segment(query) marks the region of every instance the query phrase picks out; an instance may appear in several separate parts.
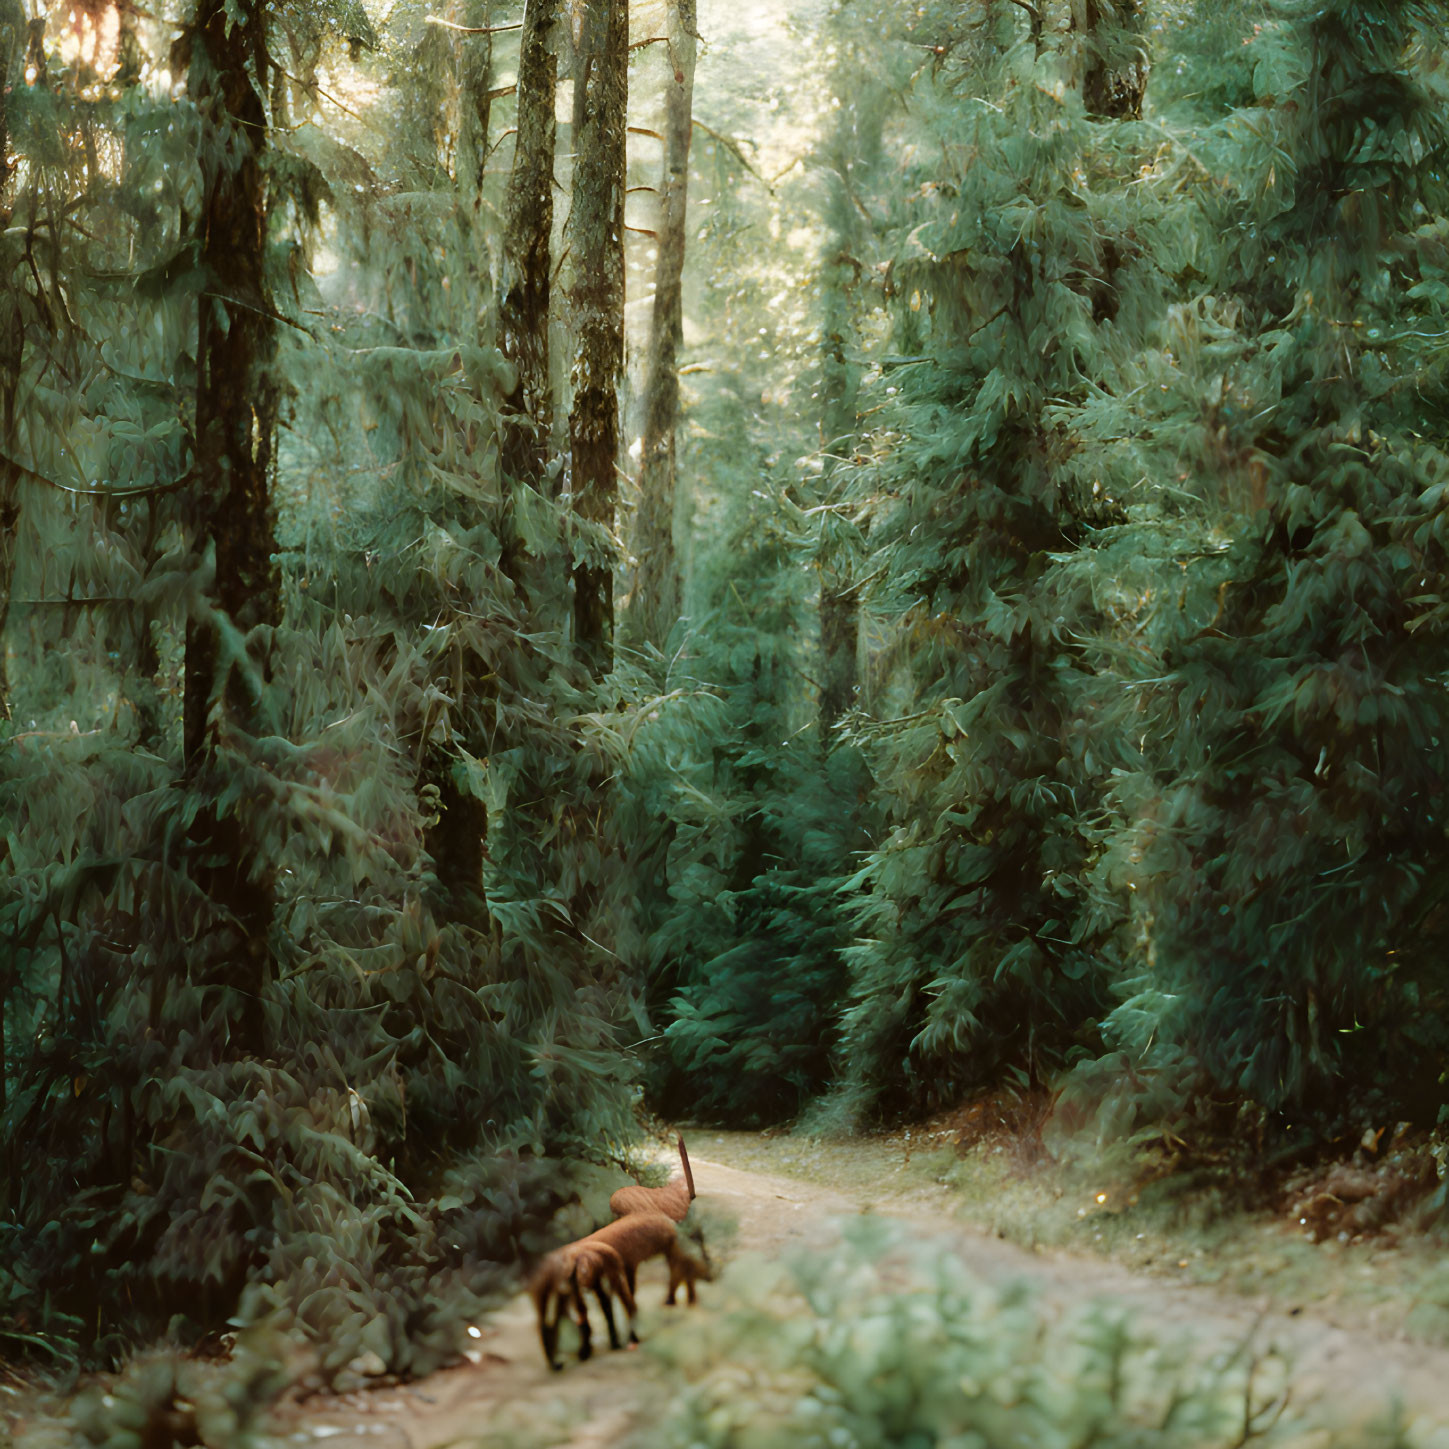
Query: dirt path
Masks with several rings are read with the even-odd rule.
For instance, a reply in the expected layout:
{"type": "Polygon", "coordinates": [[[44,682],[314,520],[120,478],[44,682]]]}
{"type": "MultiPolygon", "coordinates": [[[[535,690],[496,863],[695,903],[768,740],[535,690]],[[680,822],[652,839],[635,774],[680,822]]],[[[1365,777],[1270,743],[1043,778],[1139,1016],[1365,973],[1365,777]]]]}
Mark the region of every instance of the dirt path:
{"type": "MultiPolygon", "coordinates": [[[[1250,1343],[1259,1358],[1287,1367],[1294,1409],[1340,1429],[1383,1417],[1394,1402],[1400,1404],[1406,1444],[1449,1449],[1449,1352],[1325,1322],[1313,1313],[1268,1312],[1243,1299],[1141,1277],[1098,1259],[1025,1249],[962,1225],[944,1209],[881,1200],[876,1192],[844,1194],[800,1180],[737,1169],[696,1155],[692,1158],[702,1207],[735,1225],[730,1262],[833,1247],[843,1222],[861,1213],[863,1198],[875,1199],[872,1210],[909,1223],[911,1240],[944,1246],[987,1286],[1026,1282],[1051,1314],[1096,1303],[1121,1310],[1137,1330],[1168,1342],[1183,1339],[1205,1363],[1250,1343]]],[[[550,1373],[542,1359],[529,1300],[520,1295],[485,1326],[475,1362],[439,1373],[415,1385],[294,1405],[285,1417],[293,1442],[339,1449],[372,1446],[436,1449],[448,1444],[611,1446],[628,1446],[657,1416],[668,1394],[665,1368],[654,1353],[601,1351],[586,1365],[569,1359],[561,1373],[550,1373]]],[[[691,1311],[662,1309],[663,1266],[655,1261],[641,1270],[641,1336],[656,1343],[692,1332],[691,1311]]],[[[702,1286],[702,1305],[692,1313],[708,1315],[731,1296],[730,1268],[719,1283],[702,1286]]]]}
{"type": "MultiPolygon", "coordinates": [[[[547,1443],[564,1443],[582,1449],[626,1443],[655,1416],[666,1390],[661,1367],[649,1353],[610,1351],[595,1307],[595,1358],[581,1365],[569,1355],[561,1372],[553,1374],[543,1361],[532,1303],[521,1293],[484,1326],[473,1363],[437,1373],[419,1383],[399,1388],[304,1401],[286,1410],[284,1424],[298,1442],[324,1443],[331,1449],[391,1448],[434,1449],[457,1443],[516,1444],[534,1449],[547,1443]]],[[[848,1198],[795,1180],[742,1171],[691,1155],[698,1190],[716,1216],[733,1224],[732,1256],[757,1253],[776,1257],[784,1249],[834,1238],[831,1219],[858,1210],[848,1198]]],[[[657,1259],[639,1270],[640,1334],[646,1341],[658,1334],[689,1332],[688,1311],[661,1307],[668,1275],[657,1259]]],[[[700,1312],[707,1312],[713,1285],[703,1285],[700,1312]]]]}

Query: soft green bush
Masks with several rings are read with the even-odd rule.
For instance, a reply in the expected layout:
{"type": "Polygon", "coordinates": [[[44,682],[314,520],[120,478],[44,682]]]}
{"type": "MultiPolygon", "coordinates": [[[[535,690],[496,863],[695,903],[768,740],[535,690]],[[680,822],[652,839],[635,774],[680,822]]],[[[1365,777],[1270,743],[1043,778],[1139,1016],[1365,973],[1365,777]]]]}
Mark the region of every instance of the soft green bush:
{"type": "MultiPolygon", "coordinates": [[[[1067,1309],[1021,1283],[986,1282],[969,1268],[955,1245],[927,1240],[897,1224],[867,1217],[848,1224],[838,1245],[794,1254],[783,1262],[740,1261],[714,1289],[728,1301],[701,1318],[697,1331],[669,1335],[655,1347],[690,1386],[651,1441],[661,1446],[806,1446],[943,1445],[981,1449],[1027,1444],[1052,1449],[1236,1446],[1292,1442],[1312,1426],[1288,1406],[1288,1364],[1249,1343],[1178,1343],[1160,1333],[1139,1334],[1125,1310],[1102,1303],[1067,1309]]],[[[1387,1405],[1382,1428],[1344,1426],[1343,1444],[1399,1443],[1387,1405]]]]}
{"type": "Polygon", "coordinates": [[[65,1422],[74,1444],[99,1449],[161,1449],[200,1444],[210,1449],[265,1449],[276,1442],[266,1412],[290,1382],[289,1352],[282,1340],[265,1332],[253,1331],[240,1337],[228,1362],[191,1360],[172,1350],[150,1352],[129,1361],[113,1381],[83,1389],[69,1404],[65,1422]]]}

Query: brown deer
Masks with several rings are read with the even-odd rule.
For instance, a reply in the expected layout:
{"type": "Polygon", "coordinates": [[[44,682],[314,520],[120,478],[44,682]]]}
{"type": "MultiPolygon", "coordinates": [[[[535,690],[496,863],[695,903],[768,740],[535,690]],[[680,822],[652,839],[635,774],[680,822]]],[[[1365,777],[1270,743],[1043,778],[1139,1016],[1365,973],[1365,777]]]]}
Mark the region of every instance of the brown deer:
{"type": "Polygon", "coordinates": [[[562,1366],[557,1357],[558,1326],[566,1309],[578,1324],[580,1332],[579,1360],[587,1360],[592,1354],[591,1327],[584,1298],[585,1292],[594,1291],[603,1312],[613,1349],[621,1347],[609,1291],[618,1296],[629,1317],[629,1343],[638,1343],[634,1325],[636,1311],[632,1275],[616,1245],[585,1238],[555,1250],[544,1258],[530,1279],[529,1290],[536,1306],[541,1344],[550,1367],[558,1371],[562,1366]]]}
{"type": "Polygon", "coordinates": [[[676,1222],[683,1221],[696,1194],[688,1157],[683,1138],[681,1133],[677,1139],[684,1177],[673,1179],[663,1187],[651,1188],[635,1184],[623,1187],[615,1191],[610,1198],[610,1207],[616,1218],[645,1213],[663,1213],[676,1222]]]}
{"type": "Polygon", "coordinates": [[[688,1304],[697,1304],[696,1280],[713,1281],[713,1269],[701,1238],[700,1247],[704,1257],[696,1258],[685,1250],[679,1242],[677,1225],[672,1218],[659,1211],[630,1212],[582,1240],[578,1246],[599,1244],[613,1250],[622,1261],[626,1283],[632,1295],[635,1288],[637,1269],[641,1263],[654,1256],[664,1255],[669,1269],[669,1285],[664,1304],[674,1305],[679,1284],[685,1284],[688,1304]]]}

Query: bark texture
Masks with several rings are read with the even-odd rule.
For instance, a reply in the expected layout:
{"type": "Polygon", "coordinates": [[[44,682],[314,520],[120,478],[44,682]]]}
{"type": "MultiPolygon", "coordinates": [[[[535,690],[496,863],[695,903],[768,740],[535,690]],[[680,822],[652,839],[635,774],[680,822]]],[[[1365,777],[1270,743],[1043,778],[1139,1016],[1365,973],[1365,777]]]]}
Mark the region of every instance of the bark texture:
{"type": "Polygon", "coordinates": [[[466,182],[471,189],[472,206],[480,206],[487,159],[492,97],[492,36],[488,29],[491,23],[492,0],[469,0],[463,9],[464,24],[481,32],[461,36],[460,85],[461,119],[459,187],[466,182]]]}
{"type": "Polygon", "coordinates": [[[671,74],[666,91],[664,155],[657,234],[656,284],[645,389],[639,503],[633,551],[637,560],[631,592],[631,624],[635,635],[662,648],[679,614],[679,583],[673,536],[676,471],[676,435],[680,395],[678,368],[682,337],[682,280],[685,257],[688,168],[692,128],[692,100],[697,40],[695,0],[672,0],[669,11],[668,52],[671,74]]]}
{"type": "MultiPolygon", "coordinates": [[[[617,388],[623,362],[625,152],[628,48],[628,0],[576,0],[583,12],[575,80],[578,113],[572,203],[567,233],[574,278],[570,301],[576,342],[571,374],[573,400],[569,421],[571,484],[575,511],[581,519],[613,529],[617,504],[618,406],[617,388]]],[[[607,670],[613,651],[613,563],[596,547],[573,568],[575,639],[582,655],[596,674],[607,670]]]]}
{"type": "Polygon", "coordinates": [[[516,368],[516,384],[504,403],[502,458],[505,471],[513,477],[539,481],[547,454],[552,407],[549,379],[550,236],[553,223],[553,204],[557,65],[554,34],[557,22],[557,0],[528,0],[524,15],[518,78],[517,138],[507,194],[504,239],[500,270],[498,336],[500,349],[516,368]]]}
{"type": "MultiPolygon", "coordinates": [[[[185,63],[189,90],[213,136],[202,152],[203,192],[195,229],[208,282],[198,304],[198,379],[194,429],[195,468],[186,521],[198,556],[214,551],[215,569],[209,597],[187,624],[182,738],[187,776],[195,789],[214,792],[219,784],[217,760],[232,730],[247,734],[261,730],[270,665],[270,629],[281,615],[269,481],[277,399],[268,371],[274,340],[263,270],[267,198],[262,160],[267,120],[259,89],[267,83],[263,0],[243,0],[243,21],[237,23],[235,0],[201,0],[172,60],[185,63]]],[[[232,1039],[245,1050],[262,1051],[261,997],[269,972],[269,936],[275,907],[272,868],[249,831],[247,801],[221,811],[208,801],[193,824],[194,877],[214,906],[207,954],[227,962],[242,1002],[232,1039]]]]}

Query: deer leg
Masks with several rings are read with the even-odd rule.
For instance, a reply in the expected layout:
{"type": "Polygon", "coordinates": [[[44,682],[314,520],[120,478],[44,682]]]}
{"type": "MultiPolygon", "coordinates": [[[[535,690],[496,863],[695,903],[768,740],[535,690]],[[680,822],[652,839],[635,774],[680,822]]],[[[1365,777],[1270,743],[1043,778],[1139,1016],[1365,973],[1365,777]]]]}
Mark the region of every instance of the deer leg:
{"type": "Polygon", "coordinates": [[[608,1330],[611,1348],[618,1350],[622,1346],[619,1337],[614,1316],[612,1300],[609,1296],[605,1285],[601,1282],[595,1286],[595,1293],[601,1307],[608,1330]]]}
{"type": "Polygon", "coordinates": [[[545,1356],[550,1368],[556,1371],[561,1369],[562,1365],[557,1356],[558,1325],[562,1310],[562,1297],[551,1293],[550,1300],[546,1300],[540,1305],[539,1318],[540,1337],[545,1356]],[[553,1308],[552,1321],[549,1320],[549,1307],[553,1308]]]}
{"type": "Polygon", "coordinates": [[[578,1355],[580,1362],[585,1361],[592,1355],[591,1326],[582,1293],[575,1280],[573,1288],[573,1300],[580,1332],[580,1346],[578,1355]]]}

